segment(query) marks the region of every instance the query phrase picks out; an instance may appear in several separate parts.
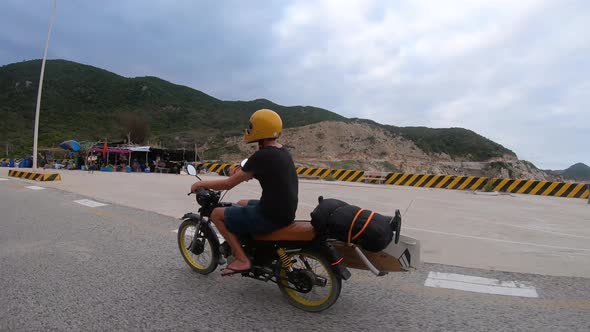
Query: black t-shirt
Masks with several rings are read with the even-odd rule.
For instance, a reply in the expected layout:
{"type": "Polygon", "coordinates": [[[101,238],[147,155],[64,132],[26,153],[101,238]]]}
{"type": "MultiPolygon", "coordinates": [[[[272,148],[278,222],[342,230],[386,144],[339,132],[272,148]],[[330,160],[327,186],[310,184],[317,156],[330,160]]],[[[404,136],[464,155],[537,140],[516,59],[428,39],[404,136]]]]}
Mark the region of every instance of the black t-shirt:
{"type": "Polygon", "coordinates": [[[246,172],[253,173],[254,177],[259,181],[262,188],[262,194],[258,208],[263,217],[274,223],[287,226],[294,220],[298,202],[298,179],[294,163],[290,154],[285,148],[279,148],[270,146],[256,151],[248,160],[242,170],[246,172]]]}

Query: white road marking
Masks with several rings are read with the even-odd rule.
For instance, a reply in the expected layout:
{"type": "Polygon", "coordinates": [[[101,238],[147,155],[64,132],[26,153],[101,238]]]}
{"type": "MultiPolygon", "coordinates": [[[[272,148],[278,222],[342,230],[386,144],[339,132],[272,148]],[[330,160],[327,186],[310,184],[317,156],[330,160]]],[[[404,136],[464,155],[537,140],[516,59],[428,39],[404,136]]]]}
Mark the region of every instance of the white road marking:
{"type": "Polygon", "coordinates": [[[108,205],[103,203],[102,203],[87,199],[83,199],[74,201],[76,203],[89,207],[94,208],[108,205]]]}
{"type": "Polygon", "coordinates": [[[430,272],[425,282],[425,287],[445,288],[473,292],[523,297],[534,298],[539,298],[535,287],[522,282],[514,281],[506,281],[458,274],[435,272],[430,272]]]}
{"type": "Polygon", "coordinates": [[[554,249],[570,250],[577,251],[586,251],[590,252],[590,248],[577,248],[557,246],[539,244],[535,243],[514,241],[498,239],[489,238],[476,236],[459,234],[430,230],[418,228],[408,227],[401,227],[408,230],[412,230],[425,232],[444,235],[460,237],[482,240],[498,242],[532,246],[542,247],[554,249]]]}
{"type": "Polygon", "coordinates": [[[26,188],[33,190],[41,190],[46,189],[46,188],[38,186],[27,186],[26,188]]]}
{"type": "Polygon", "coordinates": [[[0,178],[0,181],[7,181],[10,179],[4,178],[0,178]]]}
{"type": "Polygon", "coordinates": [[[528,227],[519,225],[515,225],[506,223],[490,222],[486,221],[487,223],[500,225],[505,226],[518,228],[528,230],[545,233],[569,237],[581,238],[586,239],[590,239],[590,237],[586,236],[577,235],[558,232],[554,231],[544,230],[532,227],[528,227]]]}

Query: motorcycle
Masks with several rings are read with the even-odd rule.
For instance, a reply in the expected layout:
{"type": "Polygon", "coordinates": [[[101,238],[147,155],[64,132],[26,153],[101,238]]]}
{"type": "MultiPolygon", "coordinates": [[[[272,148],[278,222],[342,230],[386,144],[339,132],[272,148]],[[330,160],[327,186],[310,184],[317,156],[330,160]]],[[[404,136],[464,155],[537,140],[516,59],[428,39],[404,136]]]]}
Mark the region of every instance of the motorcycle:
{"type": "MultiPolygon", "coordinates": [[[[276,283],[280,291],[286,298],[290,304],[305,311],[320,312],[330,307],[338,300],[342,287],[342,281],[350,278],[351,274],[344,262],[345,258],[350,260],[355,268],[365,268],[380,276],[387,273],[375,267],[362,249],[350,244],[345,245],[337,241],[317,237],[310,221],[295,221],[294,223],[271,233],[251,238],[240,238],[241,246],[251,261],[251,269],[246,272],[240,272],[242,276],[266,282],[276,283]],[[347,252],[344,257],[339,251],[347,252]]],[[[210,218],[214,208],[236,206],[232,203],[222,202],[222,191],[203,189],[196,193],[196,199],[200,207],[197,213],[187,213],[181,218],[183,222],[179,226],[177,240],[182,257],[192,270],[203,275],[211,274],[220,265],[225,264],[232,255],[231,249],[226,242],[221,243],[210,218]]],[[[390,259],[385,265],[381,264],[381,268],[392,271],[401,270],[399,264],[392,267],[390,259]]],[[[407,249],[398,260],[410,266],[410,254],[407,249]]],[[[187,173],[200,179],[193,165],[187,165],[187,173]]],[[[374,258],[378,261],[383,261],[383,255],[374,258]]]]}

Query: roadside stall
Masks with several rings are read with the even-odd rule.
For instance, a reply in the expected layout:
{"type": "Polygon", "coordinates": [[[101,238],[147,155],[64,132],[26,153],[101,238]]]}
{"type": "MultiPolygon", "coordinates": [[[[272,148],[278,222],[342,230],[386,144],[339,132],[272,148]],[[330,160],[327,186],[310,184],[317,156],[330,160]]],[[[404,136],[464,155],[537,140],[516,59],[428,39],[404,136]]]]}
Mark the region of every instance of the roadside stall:
{"type": "Polygon", "coordinates": [[[76,167],[75,159],[73,153],[60,147],[58,148],[42,148],[38,150],[39,152],[38,164],[40,168],[49,169],[71,169],[76,167]]]}
{"type": "Polygon", "coordinates": [[[133,153],[130,156],[130,165],[133,172],[139,172],[143,171],[148,172],[150,171],[149,164],[148,156],[150,151],[150,146],[132,146],[127,148],[133,153]],[[138,160],[143,160],[143,154],[145,154],[145,164],[144,164],[138,160]]]}
{"type": "Polygon", "coordinates": [[[109,172],[112,171],[120,172],[124,171],[129,172],[131,171],[130,163],[132,151],[126,148],[104,147],[94,147],[91,149],[91,153],[96,154],[100,157],[102,154],[102,158],[99,158],[98,164],[101,166],[100,170],[109,172]]]}

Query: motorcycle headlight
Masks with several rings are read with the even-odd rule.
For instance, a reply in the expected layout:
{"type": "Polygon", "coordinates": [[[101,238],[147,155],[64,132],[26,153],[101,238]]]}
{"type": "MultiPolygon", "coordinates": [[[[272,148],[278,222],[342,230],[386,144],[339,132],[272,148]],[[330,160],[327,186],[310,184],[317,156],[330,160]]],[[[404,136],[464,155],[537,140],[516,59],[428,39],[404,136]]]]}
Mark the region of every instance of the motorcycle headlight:
{"type": "Polygon", "coordinates": [[[197,201],[200,206],[208,206],[211,202],[212,197],[211,196],[210,191],[202,189],[204,190],[200,190],[197,194],[197,201]]]}

